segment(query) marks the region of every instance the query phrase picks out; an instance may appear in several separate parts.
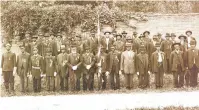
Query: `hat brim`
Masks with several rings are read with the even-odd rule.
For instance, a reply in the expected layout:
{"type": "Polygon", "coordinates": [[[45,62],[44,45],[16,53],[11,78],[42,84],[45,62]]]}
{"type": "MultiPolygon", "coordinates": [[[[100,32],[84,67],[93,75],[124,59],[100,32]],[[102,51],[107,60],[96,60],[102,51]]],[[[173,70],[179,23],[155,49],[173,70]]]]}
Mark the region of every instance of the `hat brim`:
{"type": "Polygon", "coordinates": [[[172,48],[173,47],[176,45],[180,45],[178,46],[182,45],[179,43],[176,43],[172,44],[172,48]]]}
{"type": "Polygon", "coordinates": [[[191,33],[192,35],[192,31],[186,31],[186,36],[187,34],[187,33],[191,33]]]}
{"type": "Polygon", "coordinates": [[[111,34],[111,32],[104,32],[104,35],[107,33],[111,34]]]}
{"type": "Polygon", "coordinates": [[[179,38],[184,37],[184,39],[188,39],[187,38],[186,36],[180,36],[177,38],[181,39],[179,38]]]}
{"type": "Polygon", "coordinates": [[[150,33],[149,31],[146,31],[142,34],[145,35],[145,33],[151,34],[150,33]]]}

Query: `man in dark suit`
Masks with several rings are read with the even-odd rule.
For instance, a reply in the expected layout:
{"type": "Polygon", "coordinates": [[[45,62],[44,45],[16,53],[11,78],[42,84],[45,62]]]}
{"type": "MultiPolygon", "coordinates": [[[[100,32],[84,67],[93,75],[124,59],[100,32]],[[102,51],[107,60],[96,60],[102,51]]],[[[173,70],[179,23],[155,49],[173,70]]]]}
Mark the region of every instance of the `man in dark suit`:
{"type": "Polygon", "coordinates": [[[109,74],[110,76],[109,77],[110,83],[111,89],[115,90],[116,89],[120,89],[120,81],[119,77],[120,65],[120,60],[121,56],[120,51],[119,53],[116,49],[115,51],[115,46],[111,46],[111,52],[109,52],[107,60],[109,62],[107,62],[109,66],[108,65],[108,70],[110,74],[109,74]]]}
{"type": "Polygon", "coordinates": [[[185,53],[185,61],[186,69],[188,70],[185,76],[186,81],[186,85],[188,86],[195,87],[198,85],[197,78],[198,80],[199,64],[199,50],[197,49],[196,48],[196,40],[191,40],[190,43],[190,47],[185,53]]]}
{"type": "Polygon", "coordinates": [[[121,53],[122,52],[124,51],[125,44],[126,43],[122,41],[122,35],[118,33],[117,35],[116,33],[116,40],[113,45],[115,45],[115,50],[116,50],[121,53]]]}
{"type": "Polygon", "coordinates": [[[155,44],[157,45],[155,45],[157,49],[156,50],[153,54],[152,52],[151,61],[152,74],[153,72],[155,75],[155,82],[156,88],[162,88],[163,86],[163,79],[164,73],[166,69],[167,64],[165,63],[167,63],[166,60],[167,60],[165,56],[165,53],[160,50],[160,45],[161,45],[159,41],[158,43],[155,44]]]}
{"type": "Polygon", "coordinates": [[[93,90],[94,81],[95,65],[94,66],[95,62],[95,58],[93,54],[93,53],[90,52],[90,47],[88,46],[85,47],[85,52],[82,56],[81,60],[82,64],[83,76],[83,90],[88,90],[86,89],[93,90]]]}
{"type": "Polygon", "coordinates": [[[99,46],[98,39],[95,35],[95,34],[93,31],[91,34],[91,37],[87,39],[88,43],[88,44],[90,47],[91,52],[95,55],[97,54],[98,46],[99,46]]]}
{"type": "Polygon", "coordinates": [[[30,58],[30,54],[25,51],[25,48],[22,44],[20,47],[21,51],[21,55],[20,53],[17,57],[16,68],[17,66],[17,73],[20,78],[20,86],[21,92],[27,92],[28,90],[28,79],[29,71],[30,65],[29,67],[30,58]]]}
{"type": "Polygon", "coordinates": [[[184,62],[184,57],[183,53],[180,49],[180,41],[176,41],[172,46],[174,46],[175,50],[171,52],[170,58],[171,72],[173,72],[174,83],[174,87],[177,88],[183,87],[184,85],[184,73],[185,69],[184,65],[185,67],[184,62]]]}
{"type": "Polygon", "coordinates": [[[108,69],[107,58],[107,54],[105,52],[106,48],[104,47],[100,47],[99,50],[98,54],[96,54],[96,64],[97,68],[98,82],[98,89],[101,90],[101,89],[104,90],[106,89],[107,81],[108,69]]]}
{"type": "Polygon", "coordinates": [[[149,75],[148,71],[149,69],[149,60],[147,52],[146,54],[146,49],[144,45],[141,45],[140,48],[140,52],[136,57],[136,62],[135,60],[136,64],[136,69],[139,81],[139,88],[142,88],[143,89],[147,87],[148,85],[148,79],[147,79],[149,75]]]}
{"type": "Polygon", "coordinates": [[[25,39],[23,40],[23,44],[25,47],[25,51],[29,53],[30,54],[31,53],[30,49],[31,51],[31,44],[30,46],[31,42],[31,33],[27,31],[25,34],[25,39]]]}
{"type": "MultiPolygon", "coordinates": [[[[186,39],[188,44],[188,48],[191,47],[190,45],[191,40],[195,40],[196,41],[195,37],[192,36],[192,31],[191,30],[188,30],[185,33],[187,35],[187,39],[186,39]]],[[[197,42],[196,42],[197,43],[197,42]]]]}
{"type": "Polygon", "coordinates": [[[44,67],[43,71],[45,75],[46,73],[46,87],[47,91],[55,91],[55,83],[56,69],[56,60],[55,56],[52,56],[52,50],[50,48],[46,48],[47,50],[47,54],[44,58],[44,67]]]}
{"type": "Polygon", "coordinates": [[[61,90],[63,91],[68,90],[68,75],[69,77],[68,73],[68,69],[67,65],[68,59],[68,54],[67,54],[65,45],[61,45],[61,52],[57,57],[57,64],[58,62],[57,69],[57,77],[56,75],[57,81],[58,81],[56,86],[57,86],[58,90],[59,88],[58,86],[61,86],[61,90]],[[60,77],[60,83],[58,80],[60,77]]]}
{"type": "Polygon", "coordinates": [[[67,63],[69,71],[70,85],[70,89],[79,91],[80,89],[80,83],[81,73],[80,69],[81,61],[80,55],[77,51],[77,49],[76,45],[72,45],[71,48],[71,52],[68,56],[68,61],[67,63]]]}
{"type": "Polygon", "coordinates": [[[170,38],[171,37],[168,32],[165,37],[167,39],[165,40],[161,43],[161,48],[160,46],[161,51],[165,53],[165,57],[167,66],[165,67],[167,67],[165,72],[168,73],[170,73],[170,68],[171,64],[170,66],[169,61],[170,55],[172,51],[172,40],[171,42],[170,38]]]}
{"type": "Polygon", "coordinates": [[[101,44],[104,48],[105,46],[106,51],[104,52],[109,53],[111,49],[109,48],[113,45],[114,41],[111,37],[110,39],[111,32],[106,32],[104,33],[105,37],[101,38],[101,44]]]}
{"type": "Polygon", "coordinates": [[[6,92],[14,91],[14,78],[13,74],[17,73],[16,72],[16,57],[15,53],[11,52],[11,46],[10,44],[6,44],[6,52],[2,54],[1,66],[2,70],[3,77],[4,81],[4,85],[6,89],[6,92]]]}

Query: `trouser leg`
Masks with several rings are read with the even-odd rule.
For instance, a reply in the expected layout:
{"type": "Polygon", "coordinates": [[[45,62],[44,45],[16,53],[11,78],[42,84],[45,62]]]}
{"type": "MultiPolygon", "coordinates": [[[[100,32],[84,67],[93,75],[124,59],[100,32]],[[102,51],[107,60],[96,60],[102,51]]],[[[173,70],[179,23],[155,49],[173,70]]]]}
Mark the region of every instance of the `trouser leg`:
{"type": "Polygon", "coordinates": [[[133,74],[129,74],[129,84],[131,90],[133,87],[133,74]]]}
{"type": "Polygon", "coordinates": [[[41,77],[37,79],[37,92],[40,92],[41,90],[41,77]]]}
{"type": "Polygon", "coordinates": [[[174,87],[177,88],[178,86],[178,73],[177,72],[173,72],[174,83],[174,87]]]}
{"type": "Polygon", "coordinates": [[[88,83],[87,74],[83,74],[83,90],[87,90],[88,83]]]}
{"type": "Polygon", "coordinates": [[[37,82],[35,77],[33,77],[33,88],[34,92],[37,92],[37,82]]]}
{"type": "Polygon", "coordinates": [[[115,85],[115,89],[120,89],[120,83],[119,72],[115,74],[116,81],[115,85]]]}
{"type": "Polygon", "coordinates": [[[105,73],[102,73],[102,77],[103,81],[102,82],[102,88],[103,90],[106,89],[107,79],[107,77],[105,73]]]}
{"type": "Polygon", "coordinates": [[[24,87],[24,83],[25,83],[24,79],[24,75],[21,75],[20,78],[20,88],[21,92],[25,92],[24,87]]]}
{"type": "Polygon", "coordinates": [[[183,87],[184,85],[184,72],[183,72],[181,67],[178,67],[179,80],[179,87],[183,87]]]}
{"type": "Polygon", "coordinates": [[[111,72],[110,77],[110,83],[111,89],[115,89],[114,74],[115,73],[111,72]]]}
{"type": "Polygon", "coordinates": [[[76,76],[76,90],[79,91],[80,91],[80,76],[76,76]]]}
{"type": "Polygon", "coordinates": [[[131,89],[130,88],[129,75],[130,74],[125,74],[125,84],[127,89],[131,89]]]}
{"type": "Polygon", "coordinates": [[[62,79],[64,79],[63,83],[64,81],[64,90],[68,90],[68,77],[67,76],[62,79]]]}
{"type": "Polygon", "coordinates": [[[89,74],[89,81],[88,86],[89,90],[93,90],[94,89],[93,85],[94,87],[94,74],[95,73],[91,72],[89,74]]]}
{"type": "Polygon", "coordinates": [[[192,73],[190,71],[186,71],[185,78],[186,85],[187,87],[191,85],[191,77],[190,73],[192,73]]]}
{"type": "Polygon", "coordinates": [[[46,78],[46,87],[47,91],[50,91],[50,77],[48,75],[46,78]]]}
{"type": "Polygon", "coordinates": [[[7,92],[9,92],[9,86],[10,76],[10,72],[7,72],[3,71],[4,85],[6,89],[7,92]]]}
{"type": "Polygon", "coordinates": [[[190,78],[191,82],[190,80],[191,84],[190,86],[193,87],[197,86],[197,82],[198,74],[198,69],[195,64],[191,69],[190,71],[191,73],[190,78]]]}

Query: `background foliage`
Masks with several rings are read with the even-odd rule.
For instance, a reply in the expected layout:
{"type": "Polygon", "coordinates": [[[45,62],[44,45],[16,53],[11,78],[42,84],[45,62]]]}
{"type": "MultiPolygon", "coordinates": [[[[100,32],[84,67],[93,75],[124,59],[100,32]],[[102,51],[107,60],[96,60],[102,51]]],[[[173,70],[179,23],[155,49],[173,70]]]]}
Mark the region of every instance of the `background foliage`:
{"type": "MultiPolygon", "coordinates": [[[[199,2],[187,2],[171,1],[167,2],[141,1],[142,2],[134,1],[130,1],[124,2],[120,1],[114,2],[116,1],[105,2],[99,1],[101,2],[89,1],[82,2],[76,1],[52,1],[48,2],[34,1],[30,1],[26,2],[22,1],[1,1],[1,28],[3,32],[2,36],[8,37],[12,37],[13,35],[19,33],[22,37],[26,31],[31,31],[34,35],[39,31],[48,32],[46,31],[51,31],[55,33],[59,31],[63,31],[67,33],[72,33],[78,26],[85,30],[85,31],[96,30],[97,26],[98,16],[99,13],[100,25],[108,24],[114,27],[117,21],[123,21],[123,22],[127,21],[133,13],[141,12],[148,13],[146,12],[165,13],[180,13],[195,12],[199,12],[199,2]]],[[[139,14],[135,16],[140,16],[139,14]]]]}

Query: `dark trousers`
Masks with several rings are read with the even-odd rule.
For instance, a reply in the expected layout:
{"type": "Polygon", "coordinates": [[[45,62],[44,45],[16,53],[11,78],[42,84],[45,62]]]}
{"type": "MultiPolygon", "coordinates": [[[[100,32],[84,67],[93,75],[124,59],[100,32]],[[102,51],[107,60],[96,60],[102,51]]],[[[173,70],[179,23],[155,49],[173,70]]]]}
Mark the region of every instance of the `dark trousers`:
{"type": "Polygon", "coordinates": [[[186,84],[186,86],[196,87],[198,85],[197,81],[198,75],[199,70],[195,64],[194,64],[192,68],[189,69],[189,72],[188,70],[185,76],[186,84]]]}
{"type": "Polygon", "coordinates": [[[147,74],[148,74],[146,70],[145,73],[141,74],[138,75],[139,83],[139,87],[142,88],[146,88],[147,86],[147,82],[148,84],[147,79],[147,74]]]}
{"type": "Polygon", "coordinates": [[[64,76],[66,77],[60,77],[60,82],[61,90],[65,91],[68,90],[68,76],[64,76]]]}
{"type": "Polygon", "coordinates": [[[14,91],[14,80],[13,71],[5,71],[1,72],[3,73],[4,82],[4,86],[5,86],[7,92],[12,91],[14,91]]]}
{"type": "Polygon", "coordinates": [[[109,79],[110,79],[110,83],[111,89],[115,89],[113,90],[117,89],[120,89],[120,84],[119,71],[114,71],[117,69],[113,67],[111,71],[109,79]]]}
{"type": "Polygon", "coordinates": [[[80,75],[76,75],[76,90],[79,91],[80,91],[80,82],[81,76],[80,75]]]}
{"type": "Polygon", "coordinates": [[[27,92],[28,90],[28,81],[27,72],[26,74],[24,70],[22,70],[20,76],[19,75],[20,79],[20,86],[21,92],[27,92]]]}
{"type": "Polygon", "coordinates": [[[83,76],[83,90],[88,90],[86,89],[93,90],[93,87],[94,83],[93,85],[94,81],[94,73],[90,72],[86,73],[84,73],[83,76]]]}
{"type": "Polygon", "coordinates": [[[47,91],[55,91],[55,77],[53,76],[47,76],[46,79],[46,85],[47,91]]]}
{"type": "Polygon", "coordinates": [[[37,78],[33,77],[33,88],[34,92],[40,92],[41,90],[41,78],[37,78]]]}
{"type": "Polygon", "coordinates": [[[177,67],[177,71],[175,71],[173,72],[174,82],[174,87],[176,88],[183,87],[184,83],[184,71],[183,73],[181,65],[178,65],[177,67]]]}
{"type": "Polygon", "coordinates": [[[169,59],[166,59],[167,66],[166,71],[167,75],[168,74],[172,73],[170,71],[170,66],[169,59]]]}
{"type": "Polygon", "coordinates": [[[163,75],[164,73],[163,68],[163,64],[160,64],[158,68],[158,72],[155,73],[155,80],[156,88],[160,88],[163,87],[163,75]]]}
{"type": "MultiPolygon", "coordinates": [[[[104,90],[106,89],[107,79],[107,77],[105,73],[106,72],[102,72],[98,78],[98,89],[101,90],[101,89],[104,90]]],[[[98,74],[99,74],[99,73],[98,72],[98,74]]]]}
{"type": "Polygon", "coordinates": [[[133,87],[133,74],[125,74],[125,81],[126,83],[125,84],[127,89],[132,89],[133,87]]]}

